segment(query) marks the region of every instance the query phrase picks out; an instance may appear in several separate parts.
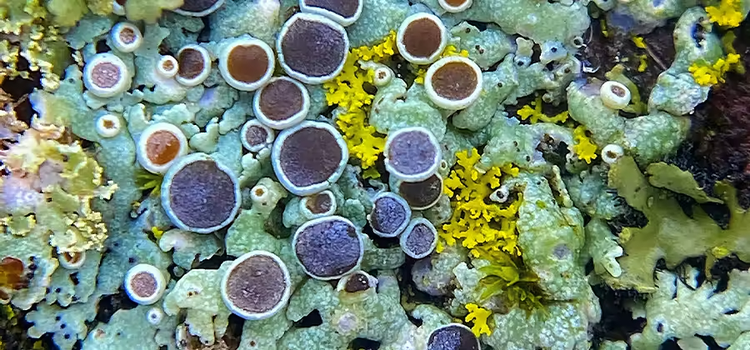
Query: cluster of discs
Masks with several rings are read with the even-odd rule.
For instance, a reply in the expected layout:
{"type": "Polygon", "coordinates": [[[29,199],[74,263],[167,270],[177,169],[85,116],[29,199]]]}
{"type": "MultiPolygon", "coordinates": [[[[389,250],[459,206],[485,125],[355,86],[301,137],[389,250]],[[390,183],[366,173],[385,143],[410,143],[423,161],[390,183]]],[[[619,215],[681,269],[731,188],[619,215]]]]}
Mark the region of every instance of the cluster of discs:
{"type": "MultiPolygon", "coordinates": [[[[459,110],[467,107],[477,100],[482,90],[483,79],[481,69],[473,60],[460,56],[451,56],[440,58],[447,45],[449,34],[444,24],[437,16],[426,13],[417,13],[406,18],[399,27],[397,34],[397,45],[400,55],[409,62],[420,65],[430,64],[424,78],[424,83],[427,94],[431,101],[439,107],[451,110],[459,110]]],[[[446,0],[447,3],[471,4],[470,1],[458,1],[446,0]]]]}
{"type": "Polygon", "coordinates": [[[387,238],[400,237],[400,244],[404,252],[412,258],[421,259],[432,253],[437,243],[437,231],[432,223],[423,218],[412,218],[412,210],[423,210],[434,206],[442,195],[443,181],[437,171],[442,162],[442,153],[439,145],[433,134],[425,128],[413,127],[398,130],[390,133],[387,138],[384,152],[386,168],[393,180],[395,192],[382,192],[373,199],[373,207],[368,217],[370,225],[376,235],[387,238]]]}
{"type": "MultiPolygon", "coordinates": [[[[362,13],[363,1],[300,0],[300,11],[283,24],[273,48],[263,41],[245,36],[226,41],[219,45],[217,68],[227,84],[240,91],[254,91],[253,111],[256,117],[243,124],[240,135],[243,147],[250,152],[270,152],[274,172],[280,183],[292,194],[303,197],[300,203],[301,213],[309,220],[296,229],[291,243],[297,262],[310,277],[321,280],[339,280],[338,289],[353,293],[374,288],[378,280],[359,269],[364,253],[364,243],[359,228],[346,218],[334,215],[338,205],[329,187],[340,178],[348,161],[349,152],[341,135],[331,124],[305,120],[310,108],[310,96],[304,84],[320,84],[335,78],[342,70],[349,51],[349,40],[345,27],[354,23],[362,13]],[[273,77],[277,61],[286,76],[273,77]]],[[[237,175],[205,153],[189,153],[188,141],[179,126],[164,122],[155,122],[137,136],[137,161],[147,171],[164,176],[160,190],[161,204],[175,227],[200,234],[209,234],[228,226],[238,213],[242,199],[237,175]]],[[[442,194],[443,180],[437,171],[443,162],[440,147],[434,135],[428,129],[413,127],[390,132],[385,147],[385,166],[393,181],[392,191],[376,195],[368,220],[376,235],[392,238],[400,237],[400,245],[406,254],[416,259],[427,257],[437,245],[437,230],[427,219],[412,217],[412,210],[425,210],[435,205],[442,194]]],[[[448,34],[440,19],[430,14],[415,14],[404,21],[398,31],[398,50],[405,59],[416,64],[431,64],[425,77],[426,92],[438,107],[455,110],[465,108],[476,100],[482,89],[481,69],[472,61],[462,57],[439,58],[447,44],[448,34]]],[[[277,255],[263,251],[253,251],[238,257],[225,272],[220,285],[223,301],[232,312],[245,319],[254,320],[270,317],[287,304],[291,290],[290,276],[286,265],[277,255]]],[[[185,87],[199,86],[210,75],[213,64],[212,54],[203,46],[195,44],[182,47],[174,56],[164,55],[157,60],[152,74],[157,79],[173,79],[185,87]]],[[[85,84],[90,94],[103,98],[114,97],[130,88],[133,73],[116,53],[100,53],[91,58],[84,68],[85,84]]],[[[124,286],[131,299],[140,304],[154,304],[163,294],[168,280],[156,266],[142,264],[132,267],[125,277],[124,286]]],[[[465,326],[450,325],[434,331],[430,337],[429,349],[449,343],[456,349],[478,349],[478,341],[465,326]]],[[[144,38],[137,26],[124,22],[113,26],[109,39],[114,49],[123,54],[138,50],[144,38]]],[[[187,0],[174,12],[195,17],[206,16],[222,6],[223,0],[187,0]]],[[[116,115],[103,115],[96,120],[97,130],[102,137],[115,137],[124,122],[116,115]]],[[[439,0],[440,5],[452,12],[459,12],[471,5],[471,0],[439,0]]],[[[266,190],[260,184],[250,192],[254,199],[266,196],[266,190]]],[[[115,0],[116,13],[127,12],[127,0],[115,0]]],[[[159,308],[155,308],[148,319],[160,320],[159,308]]]]}

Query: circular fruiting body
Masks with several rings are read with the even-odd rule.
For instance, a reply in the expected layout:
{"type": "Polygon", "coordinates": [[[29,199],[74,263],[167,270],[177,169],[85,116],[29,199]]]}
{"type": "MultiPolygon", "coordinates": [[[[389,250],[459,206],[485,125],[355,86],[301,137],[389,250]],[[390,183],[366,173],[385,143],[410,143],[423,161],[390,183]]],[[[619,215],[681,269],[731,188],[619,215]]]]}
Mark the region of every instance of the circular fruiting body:
{"type": "Polygon", "coordinates": [[[450,13],[458,13],[463,11],[467,9],[472,6],[473,0],[438,0],[439,5],[446,11],[450,13]]]}
{"type": "Polygon", "coordinates": [[[146,318],[149,323],[153,325],[157,325],[160,324],[164,317],[164,313],[160,308],[156,307],[153,307],[147,311],[146,318]]]}
{"type": "Polygon", "coordinates": [[[121,22],[112,27],[110,34],[110,40],[115,49],[121,52],[129,53],[138,49],[141,45],[143,41],[143,36],[139,28],[134,24],[126,22],[121,22]]]}
{"type": "Polygon", "coordinates": [[[621,146],[614,144],[608,144],[603,148],[601,153],[602,159],[605,163],[609,164],[613,164],[617,162],[624,154],[624,150],[621,146]]]}
{"type": "Polygon", "coordinates": [[[177,82],[185,86],[191,87],[199,85],[207,79],[210,73],[212,60],[208,51],[204,48],[198,45],[187,45],[180,49],[177,55],[178,67],[176,78],[177,82]]]}
{"type": "Polygon", "coordinates": [[[252,251],[241,256],[234,261],[227,270],[221,281],[221,295],[226,306],[235,314],[247,320],[258,320],[267,318],[274,315],[287,304],[291,290],[291,281],[289,272],[283,261],[277,255],[264,251],[252,251]]]}
{"type": "Polygon", "coordinates": [[[425,75],[425,88],[428,96],[433,103],[442,108],[453,110],[459,110],[467,107],[477,100],[482,91],[483,79],[482,73],[480,67],[473,61],[467,58],[460,56],[449,56],[441,59],[429,67],[425,75]]]}
{"type": "Polygon", "coordinates": [[[170,123],[164,122],[159,122],[151,125],[142,132],[138,140],[136,151],[138,161],[141,166],[148,171],[154,173],[162,173],[166,172],[176,159],[188,153],[188,142],[183,132],[176,126],[170,123]]]}
{"type": "Polygon", "coordinates": [[[82,267],[85,261],[86,257],[86,252],[84,251],[82,252],[68,252],[58,255],[58,259],[60,266],[68,270],[76,270],[82,267]]]}
{"type": "Polygon", "coordinates": [[[394,76],[393,71],[389,67],[385,66],[381,66],[374,69],[373,80],[373,84],[377,87],[381,87],[385,86],[391,82],[394,76]]]}
{"type": "Polygon", "coordinates": [[[448,33],[446,28],[438,16],[426,13],[417,13],[406,18],[401,24],[398,30],[396,39],[397,47],[401,56],[408,61],[415,64],[429,64],[436,61],[447,46],[448,37],[448,33]]]}
{"type": "Polygon", "coordinates": [[[309,221],[298,228],[293,237],[292,246],[298,261],[305,272],[313,278],[321,280],[328,280],[337,279],[358,269],[364,253],[364,246],[358,230],[349,219],[338,216],[330,216],[309,221]]]}
{"type": "Polygon", "coordinates": [[[98,97],[105,98],[109,98],[124,92],[128,89],[131,77],[127,67],[121,59],[113,54],[109,53],[103,53],[95,55],[85,66],[84,69],[83,78],[84,84],[90,93],[98,97]]]}
{"type": "Polygon", "coordinates": [[[600,95],[602,102],[606,107],[619,110],[627,107],[631,99],[631,92],[624,84],[614,81],[608,81],[603,83],[600,89],[600,95]]]}
{"type": "Polygon", "coordinates": [[[438,235],[437,230],[431,222],[423,218],[416,218],[411,221],[400,238],[400,245],[405,254],[415,259],[420,259],[425,257],[432,253],[437,245],[438,235]]]}
{"type": "Polygon", "coordinates": [[[304,197],[300,201],[300,210],[306,218],[313,219],[333,215],[337,208],[336,200],[332,192],[327,190],[304,197]]]}
{"type": "Polygon", "coordinates": [[[340,279],[337,284],[337,291],[343,291],[347,293],[355,293],[362,292],[377,286],[378,280],[373,276],[363,271],[357,271],[340,279]]]}
{"type": "Polygon", "coordinates": [[[308,91],[304,85],[288,77],[273,78],[256,93],[254,97],[253,106],[255,114],[259,121],[271,128],[279,130],[285,129],[298,124],[304,120],[310,108],[310,99],[308,91]]]}
{"type": "Polygon", "coordinates": [[[255,91],[268,82],[272,77],[275,66],[275,56],[270,46],[261,40],[250,38],[235,39],[223,49],[219,59],[219,70],[222,76],[228,84],[236,89],[244,91],[255,91]]]}
{"type": "Polygon", "coordinates": [[[426,179],[436,173],[442,158],[442,154],[439,143],[433,134],[427,129],[420,127],[409,127],[389,133],[386,142],[384,150],[385,164],[386,170],[393,176],[398,179],[406,181],[421,181],[426,179]]]}
{"type": "Polygon", "coordinates": [[[299,0],[300,11],[304,12],[317,14],[329,18],[343,26],[348,26],[354,23],[360,16],[362,12],[364,0],[299,0]]]}
{"type": "Polygon", "coordinates": [[[331,80],[339,74],[343,68],[349,51],[349,40],[345,29],[339,24],[319,15],[307,13],[298,13],[293,16],[282,26],[276,43],[279,62],[284,71],[293,78],[307,84],[320,84],[331,80]]]}
{"type": "Polygon", "coordinates": [[[479,341],[470,328],[462,324],[451,324],[435,329],[430,335],[427,342],[427,350],[479,350],[481,349],[479,341]]]}
{"type": "Polygon", "coordinates": [[[332,183],[336,182],[343,172],[349,157],[348,149],[343,138],[335,128],[329,124],[321,122],[305,121],[280,133],[273,145],[271,155],[273,169],[280,183],[290,192],[299,196],[306,196],[329,188],[332,183]]]}
{"type": "Polygon", "coordinates": [[[179,158],[170,168],[165,175],[161,187],[161,203],[166,213],[174,225],[183,230],[199,233],[211,233],[228,225],[235,218],[241,203],[241,193],[238,180],[230,169],[203,153],[194,153],[179,158]]]}
{"type": "Polygon", "coordinates": [[[411,210],[408,203],[404,199],[392,192],[384,192],[373,198],[373,207],[367,218],[374,233],[379,236],[389,238],[398,236],[407,226],[411,217],[411,210]]]}
{"type": "Polygon", "coordinates": [[[177,9],[174,10],[174,12],[187,16],[198,17],[203,17],[208,15],[214,12],[218,9],[224,4],[225,0],[184,0],[183,5],[177,9]]]}
{"type": "Polygon", "coordinates": [[[139,264],[132,267],[126,274],[124,282],[124,287],[127,294],[132,301],[141,305],[150,305],[156,303],[162,296],[166,288],[166,281],[162,272],[155,266],[147,264],[139,264]]]}
{"type": "Polygon", "coordinates": [[[415,182],[398,181],[396,187],[398,190],[398,194],[407,201],[412,209],[417,210],[423,210],[428,209],[436,204],[439,200],[443,190],[443,178],[438,174],[434,174],[426,180],[415,182]]]}
{"type": "Polygon", "coordinates": [[[252,119],[245,123],[242,128],[240,134],[242,143],[244,148],[251,152],[258,152],[263,149],[272,145],[275,138],[275,132],[273,130],[256,119],[252,119]]]}
{"type": "Polygon", "coordinates": [[[170,55],[161,56],[156,66],[156,73],[160,76],[167,79],[172,78],[176,76],[179,70],[179,64],[176,58],[170,55]]]}
{"type": "Polygon", "coordinates": [[[122,124],[119,117],[111,114],[104,114],[97,118],[95,127],[97,134],[104,138],[111,138],[117,136],[121,130],[122,124]]]}

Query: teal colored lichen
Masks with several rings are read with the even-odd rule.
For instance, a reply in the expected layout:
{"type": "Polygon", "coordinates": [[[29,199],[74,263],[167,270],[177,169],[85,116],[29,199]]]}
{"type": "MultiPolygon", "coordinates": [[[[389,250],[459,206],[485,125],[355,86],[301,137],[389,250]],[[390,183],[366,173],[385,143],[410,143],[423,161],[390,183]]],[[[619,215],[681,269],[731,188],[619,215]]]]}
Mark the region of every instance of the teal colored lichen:
{"type": "Polygon", "coordinates": [[[711,335],[719,346],[739,345],[741,334],[749,330],[746,321],[748,316],[747,303],[750,286],[750,275],[747,271],[733,270],[729,272],[729,280],[725,290],[718,290],[715,284],[708,282],[699,285],[698,278],[699,271],[690,268],[686,273],[684,279],[670,272],[662,271],[656,272],[657,290],[645,304],[643,308],[647,322],[642,332],[630,336],[631,347],[635,350],[656,348],[667,339],[675,338],[707,347],[705,343],[694,335],[711,335]]]}
{"type": "Polygon", "coordinates": [[[693,7],[684,12],[678,21],[674,33],[674,39],[676,54],[672,65],[660,75],[650,95],[648,103],[650,111],[662,110],[675,115],[681,115],[692,113],[695,107],[707,99],[710,87],[696,81],[690,71],[690,67],[697,62],[709,62],[713,64],[724,55],[720,38],[713,30],[711,24],[707,21],[708,15],[701,7],[693,7]],[[694,31],[699,31],[703,34],[698,38],[693,38],[694,31]]]}
{"type": "MultiPolygon", "coordinates": [[[[716,283],[710,267],[723,257],[750,262],[747,214],[734,187],[719,181],[707,193],[696,175],[664,162],[691,136],[691,113],[710,96],[711,85],[729,82],[743,54],[718,39],[728,28],[739,26],[750,9],[749,1],[665,1],[477,0],[466,10],[449,13],[438,0],[365,0],[358,20],[345,27],[350,50],[342,75],[326,84],[304,84],[310,98],[306,120],[333,125],[343,135],[353,156],[349,133],[376,143],[369,155],[352,158],[328,185],[336,206],[334,214],[352,221],[364,250],[354,275],[327,282],[307,276],[291,240],[298,228],[316,217],[277,177],[284,156],[271,146],[252,152],[244,149],[242,127],[247,121],[262,121],[258,91],[240,91],[226,83],[224,50],[239,39],[259,39],[272,47],[275,77],[288,75],[281,63],[280,27],[297,12],[309,12],[296,0],[228,0],[205,17],[177,14],[192,4],[186,0],[128,0],[122,9],[112,0],[0,0],[0,142],[0,304],[10,304],[29,324],[27,336],[40,340],[33,347],[100,349],[255,349],[344,350],[363,340],[377,342],[382,350],[426,349],[432,331],[450,323],[466,323],[485,348],[521,350],[552,349],[655,349],[672,339],[683,349],[705,348],[704,335],[728,349],[748,349],[747,313],[748,271],[733,270],[718,277],[728,279],[726,290],[716,283]],[[163,173],[143,169],[144,130],[157,123],[175,125],[187,140],[187,153],[204,152],[238,179],[239,211],[224,228],[203,234],[177,229],[165,205],[185,198],[160,196],[163,173]],[[408,259],[397,239],[377,237],[370,228],[375,195],[397,189],[403,181],[385,167],[383,151],[389,133],[408,127],[424,127],[438,139],[442,159],[436,171],[446,185],[434,207],[412,211],[412,218],[425,218],[440,231],[436,251],[422,259],[408,259]],[[478,100],[458,111],[438,107],[425,84],[429,64],[410,64],[395,43],[396,34],[407,15],[434,13],[446,27],[444,56],[465,56],[483,70],[478,100]],[[234,258],[258,249],[276,255],[289,271],[291,299],[269,318],[239,322],[222,298],[220,284],[234,258]],[[674,57],[651,87],[638,73],[629,71],[621,40],[674,22],[674,57]],[[109,51],[125,62],[127,91],[105,99],[84,88],[84,72],[94,56],[109,51]],[[607,305],[626,305],[646,326],[616,339],[604,339],[612,323],[596,326],[603,314],[593,290],[605,288],[640,291],[643,297],[625,302],[619,292],[603,294],[607,305]],[[204,82],[190,87],[157,70],[159,60],[168,55],[179,58],[183,74],[190,66],[177,52],[192,43],[209,51],[211,71],[204,82]],[[136,264],[154,265],[166,278],[166,293],[151,305],[133,306],[123,288],[125,274],[136,264]],[[137,25],[144,39],[134,52],[121,52],[109,34],[114,25],[125,21],[137,25]],[[625,84],[633,98],[621,111],[606,107],[600,95],[603,77],[625,84]],[[727,206],[729,223],[723,226],[710,218],[701,205],[727,206]],[[681,265],[706,257],[705,280],[699,286],[697,269],[681,265]],[[617,62],[596,62],[607,55],[598,45],[618,48],[617,62]],[[82,266],[69,266],[59,261],[70,256],[86,257],[82,266]],[[643,227],[620,227],[638,217],[633,211],[643,213],[643,227]],[[375,69],[394,76],[376,87],[375,69]],[[605,146],[624,153],[601,154],[605,146]],[[617,64],[609,73],[596,71],[617,64]],[[26,114],[26,98],[34,111],[26,114]]],[[[198,188],[190,200],[215,200],[213,188],[198,188]]],[[[632,39],[638,49],[648,51],[657,46],[632,39]]],[[[309,139],[299,153],[317,145],[309,139]]],[[[276,139],[290,131],[274,130],[276,139]]]]}

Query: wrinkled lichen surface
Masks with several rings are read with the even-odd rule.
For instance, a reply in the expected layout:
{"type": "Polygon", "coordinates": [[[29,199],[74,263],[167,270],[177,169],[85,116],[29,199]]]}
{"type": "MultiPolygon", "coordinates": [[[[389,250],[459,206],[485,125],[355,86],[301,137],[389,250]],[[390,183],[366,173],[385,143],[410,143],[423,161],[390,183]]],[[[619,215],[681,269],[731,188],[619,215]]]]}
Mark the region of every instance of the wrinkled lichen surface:
{"type": "MultiPolygon", "coordinates": [[[[485,349],[505,350],[568,349],[750,348],[750,257],[748,84],[750,0],[549,0],[473,0],[466,10],[446,10],[455,0],[365,0],[355,22],[345,27],[349,48],[337,73],[322,84],[307,84],[306,121],[330,125],[350,155],[324,187],[333,203],[325,215],[313,210],[314,194],[300,197],[278,173],[283,161],[271,142],[251,152],[243,142],[246,122],[260,121],[259,92],[238,90],[224,78],[228,47],[239,40],[256,39],[274,53],[274,77],[287,76],[280,56],[282,28],[306,0],[224,0],[205,14],[193,10],[215,1],[179,0],[0,0],[0,343],[0,349],[359,349],[426,350],[432,332],[453,322],[467,325],[485,349]],[[206,232],[177,221],[170,192],[176,181],[167,170],[149,172],[143,165],[149,127],[167,124],[185,136],[184,152],[214,163],[238,186],[238,207],[220,228],[206,232]],[[399,50],[399,28],[409,15],[431,13],[445,26],[444,50],[435,59],[463,59],[475,63],[482,76],[479,96],[464,109],[445,109],[434,99],[429,64],[410,64],[399,50]],[[236,258],[257,251],[273,254],[288,271],[289,296],[269,318],[243,320],[229,305],[222,286],[236,258]],[[308,222],[332,215],[349,220],[363,252],[354,269],[327,282],[313,277],[297,254],[295,232],[308,222]],[[429,205],[415,204],[429,190],[389,173],[385,158],[388,136],[404,128],[419,128],[434,136],[441,157],[429,205]],[[425,220],[438,231],[433,251],[423,259],[410,258],[397,238],[382,238],[371,229],[376,196],[386,191],[403,195],[411,208],[411,219],[425,220]],[[195,85],[161,73],[162,57],[178,55],[186,45],[196,45],[208,53],[209,75],[195,85]],[[125,274],[138,264],[149,264],[165,276],[166,292],[151,305],[135,305],[126,293],[125,274]],[[92,89],[87,70],[105,52],[120,60],[125,87],[107,98],[92,89]],[[143,38],[135,50],[123,50],[112,33],[120,23],[135,24],[143,38]],[[615,82],[630,94],[622,106],[615,107],[607,82],[615,82]],[[349,277],[367,280],[365,287],[349,290],[349,277]],[[407,187],[425,191],[409,198],[407,187]]],[[[214,188],[201,187],[189,196],[197,202],[217,201],[214,188]]],[[[218,206],[189,214],[195,222],[215,216],[218,206]]]]}

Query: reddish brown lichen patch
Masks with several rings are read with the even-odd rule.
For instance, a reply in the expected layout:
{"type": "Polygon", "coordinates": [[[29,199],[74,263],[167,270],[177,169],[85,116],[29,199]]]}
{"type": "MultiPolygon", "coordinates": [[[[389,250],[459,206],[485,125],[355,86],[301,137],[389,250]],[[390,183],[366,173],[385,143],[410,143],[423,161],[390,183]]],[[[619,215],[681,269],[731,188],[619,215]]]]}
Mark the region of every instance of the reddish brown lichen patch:
{"type": "Polygon", "coordinates": [[[468,98],[476,90],[478,83],[478,78],[476,73],[472,67],[465,63],[459,62],[450,62],[437,69],[432,77],[432,87],[438,95],[444,98],[457,101],[468,98]]]}
{"type": "Polygon", "coordinates": [[[124,27],[126,28],[121,29],[119,33],[119,38],[122,42],[126,44],[130,44],[134,42],[136,40],[137,36],[135,32],[130,28],[124,27]]]}
{"type": "Polygon", "coordinates": [[[150,135],[146,143],[147,156],[151,162],[157,165],[163,165],[168,163],[173,160],[179,155],[181,146],[180,141],[177,136],[170,132],[165,130],[157,131],[150,135]]]}
{"type": "Polygon", "coordinates": [[[108,62],[97,63],[91,72],[91,77],[93,84],[101,88],[111,88],[115,86],[120,81],[121,77],[121,73],[120,68],[116,65],[112,63],[108,62]]]}
{"type": "Polygon", "coordinates": [[[250,84],[261,80],[268,70],[270,61],[266,51],[261,47],[257,45],[239,45],[231,49],[228,55],[227,62],[228,71],[233,78],[241,82],[250,84]]]}
{"type": "Polygon", "coordinates": [[[19,290],[28,286],[29,280],[25,273],[25,268],[23,263],[21,260],[11,257],[5,257],[0,262],[0,300],[10,300],[10,294],[12,291],[19,290]]]}
{"type": "Polygon", "coordinates": [[[403,43],[409,54],[415,57],[425,58],[433,55],[439,50],[442,39],[442,33],[441,29],[434,21],[427,18],[422,18],[414,21],[409,24],[404,32],[403,43]]]}
{"type": "Polygon", "coordinates": [[[191,79],[195,78],[201,74],[205,68],[206,63],[202,54],[200,51],[190,48],[186,48],[180,52],[177,58],[179,66],[178,75],[187,79],[191,79]]]}
{"type": "Polygon", "coordinates": [[[157,282],[155,277],[151,274],[147,272],[141,272],[133,276],[130,282],[130,286],[133,293],[142,298],[148,298],[155,294],[157,290],[157,282]]]}

